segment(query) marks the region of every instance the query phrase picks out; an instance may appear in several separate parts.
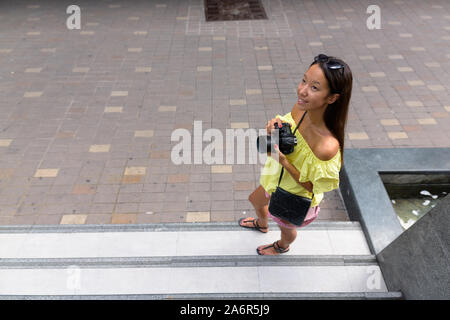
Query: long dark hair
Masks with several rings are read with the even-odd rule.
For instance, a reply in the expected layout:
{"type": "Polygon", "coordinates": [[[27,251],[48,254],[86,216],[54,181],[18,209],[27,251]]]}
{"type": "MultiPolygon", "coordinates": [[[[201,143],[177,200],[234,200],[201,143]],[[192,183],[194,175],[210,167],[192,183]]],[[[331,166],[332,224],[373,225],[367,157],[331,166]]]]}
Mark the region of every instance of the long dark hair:
{"type": "Polygon", "coordinates": [[[330,94],[339,93],[339,97],[334,103],[329,104],[323,115],[323,119],[327,127],[333,134],[339,142],[341,154],[341,162],[343,164],[345,131],[349,106],[352,90],[352,83],[353,79],[350,67],[341,59],[334,57],[329,57],[329,61],[335,61],[344,66],[343,71],[340,69],[329,69],[326,62],[314,61],[310,66],[310,67],[315,64],[319,64],[328,82],[330,90],[330,94]]]}

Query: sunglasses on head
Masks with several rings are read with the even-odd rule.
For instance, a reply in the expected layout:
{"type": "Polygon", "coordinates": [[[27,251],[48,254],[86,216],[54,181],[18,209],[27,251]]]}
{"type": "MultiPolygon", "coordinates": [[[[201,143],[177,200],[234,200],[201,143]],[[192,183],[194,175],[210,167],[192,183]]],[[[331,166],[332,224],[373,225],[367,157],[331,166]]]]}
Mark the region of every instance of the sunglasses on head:
{"type": "Polygon", "coordinates": [[[331,58],[324,54],[318,54],[314,59],[315,62],[320,62],[325,63],[328,69],[335,70],[342,69],[342,75],[344,72],[344,66],[335,60],[331,59],[331,58]]]}

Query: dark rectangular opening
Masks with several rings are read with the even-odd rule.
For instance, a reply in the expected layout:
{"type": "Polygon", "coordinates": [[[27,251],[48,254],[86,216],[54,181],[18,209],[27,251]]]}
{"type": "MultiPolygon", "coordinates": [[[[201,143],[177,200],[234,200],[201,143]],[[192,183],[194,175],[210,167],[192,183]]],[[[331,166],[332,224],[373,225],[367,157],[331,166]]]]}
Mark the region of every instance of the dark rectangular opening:
{"type": "Polygon", "coordinates": [[[206,21],[226,21],[249,20],[268,19],[264,8],[260,0],[204,0],[205,15],[206,21]]]}

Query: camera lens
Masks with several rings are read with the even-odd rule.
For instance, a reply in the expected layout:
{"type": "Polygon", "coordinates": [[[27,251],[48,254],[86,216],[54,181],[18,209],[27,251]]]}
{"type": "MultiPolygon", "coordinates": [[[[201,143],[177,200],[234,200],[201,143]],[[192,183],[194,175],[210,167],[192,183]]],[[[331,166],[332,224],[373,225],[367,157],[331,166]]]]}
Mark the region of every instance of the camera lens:
{"type": "Polygon", "coordinates": [[[257,148],[258,152],[263,153],[271,152],[272,147],[271,145],[272,141],[270,136],[259,136],[257,139],[257,148]]]}

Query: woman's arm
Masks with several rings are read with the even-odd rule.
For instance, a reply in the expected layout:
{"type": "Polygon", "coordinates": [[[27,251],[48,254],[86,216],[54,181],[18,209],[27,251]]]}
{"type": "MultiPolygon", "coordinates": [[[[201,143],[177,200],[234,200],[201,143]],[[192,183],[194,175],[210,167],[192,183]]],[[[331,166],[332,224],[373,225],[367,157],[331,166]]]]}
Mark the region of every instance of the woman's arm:
{"type": "Polygon", "coordinates": [[[299,171],[288,161],[286,157],[282,157],[281,159],[280,157],[280,163],[285,169],[294,179],[295,181],[301,185],[311,193],[313,189],[313,185],[310,181],[303,183],[299,181],[300,175],[299,171]]]}
{"type": "Polygon", "coordinates": [[[278,145],[274,144],[274,148],[277,153],[274,157],[285,169],[293,178],[297,183],[301,185],[310,192],[313,192],[313,184],[309,181],[303,183],[299,181],[300,175],[300,173],[294,165],[292,165],[284,154],[280,152],[278,145]]]}

